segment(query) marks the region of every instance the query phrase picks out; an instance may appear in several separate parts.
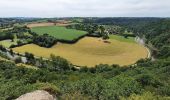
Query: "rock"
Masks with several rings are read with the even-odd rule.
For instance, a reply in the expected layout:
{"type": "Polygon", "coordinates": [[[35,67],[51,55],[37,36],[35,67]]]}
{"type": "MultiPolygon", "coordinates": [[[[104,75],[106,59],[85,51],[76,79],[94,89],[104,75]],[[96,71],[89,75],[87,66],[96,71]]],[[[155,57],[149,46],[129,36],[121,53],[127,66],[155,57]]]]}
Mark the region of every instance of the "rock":
{"type": "Polygon", "coordinates": [[[24,94],[25,95],[22,95],[18,98],[15,100],[56,100],[56,98],[52,96],[52,95],[47,92],[43,90],[36,90],[36,91],[24,94]]]}

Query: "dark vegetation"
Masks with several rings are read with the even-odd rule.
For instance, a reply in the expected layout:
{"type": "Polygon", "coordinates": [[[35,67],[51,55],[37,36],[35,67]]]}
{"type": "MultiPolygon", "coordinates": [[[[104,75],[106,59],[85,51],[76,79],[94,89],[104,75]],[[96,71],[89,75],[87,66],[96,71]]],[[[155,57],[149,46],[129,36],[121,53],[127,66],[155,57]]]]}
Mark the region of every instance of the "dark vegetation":
{"type": "Polygon", "coordinates": [[[100,35],[98,31],[99,27],[97,24],[93,24],[87,23],[89,24],[75,24],[67,26],[67,28],[75,29],[80,30],[87,31],[89,36],[93,36],[100,37],[101,35],[101,33],[100,35]]]}
{"type": "Polygon", "coordinates": [[[4,32],[0,32],[0,40],[11,39],[13,39],[13,36],[10,32],[6,31],[2,31],[4,32]]]}
{"type": "Polygon", "coordinates": [[[67,26],[67,28],[75,29],[80,30],[87,31],[88,32],[87,36],[96,37],[102,37],[105,41],[105,39],[109,39],[109,33],[103,25],[100,25],[88,23],[85,23],[81,24],[76,24],[67,26]]]}
{"type": "Polygon", "coordinates": [[[33,43],[43,47],[47,47],[48,48],[54,45],[57,41],[54,37],[47,35],[49,34],[39,35],[35,34],[37,33],[31,32],[31,31],[28,27],[24,26],[20,27],[13,27],[12,29],[6,30],[2,32],[0,32],[0,40],[11,39],[13,41],[15,41],[15,34],[18,40],[17,41],[17,45],[11,45],[10,48],[12,48],[20,46],[31,43],[33,43]]]}
{"type": "Polygon", "coordinates": [[[53,37],[48,35],[49,34],[43,34],[45,35],[41,35],[33,37],[33,43],[43,47],[47,47],[47,48],[51,47],[55,44],[56,44],[57,41],[56,38],[53,37]]]}
{"type": "MultiPolygon", "coordinates": [[[[146,44],[153,47],[155,51],[154,52],[156,59],[155,61],[151,61],[151,59],[142,59],[136,62],[136,64],[132,66],[132,65],[120,67],[119,65],[114,65],[110,66],[101,64],[93,68],[82,67],[79,69],[76,68],[66,60],[60,57],[52,55],[50,60],[45,60],[42,58],[35,58],[33,54],[27,53],[25,55],[29,61],[27,63],[35,66],[39,69],[30,69],[23,67],[17,67],[14,63],[5,61],[0,61],[0,99],[5,100],[5,99],[9,100],[14,99],[23,94],[34,90],[41,89],[53,91],[52,93],[58,96],[58,98],[63,99],[69,98],[70,99],[76,98],[81,100],[81,99],[112,100],[119,100],[123,98],[127,98],[135,94],[136,98],[140,96],[143,100],[150,100],[144,94],[149,92],[151,94],[147,94],[154,100],[167,100],[170,95],[170,55],[169,51],[170,39],[169,35],[170,33],[169,28],[170,20],[166,19],[158,19],[153,18],[146,20],[141,24],[136,21],[136,25],[141,27],[135,27],[135,31],[130,28],[127,30],[132,31],[137,33],[135,34],[146,39],[146,44]],[[154,22],[152,21],[148,24],[148,20],[154,20],[154,22]],[[143,24],[146,24],[145,28],[143,24]]],[[[120,21],[116,23],[124,23],[120,21]]],[[[129,26],[125,24],[127,28],[129,26]]],[[[129,27],[133,27],[130,24],[129,27]]],[[[2,46],[1,49],[5,49],[2,46]]],[[[105,24],[104,22],[100,24],[105,24]]],[[[130,22],[132,22],[130,18],[130,22]]]]}
{"type": "Polygon", "coordinates": [[[146,42],[146,43],[150,44],[148,43],[152,44],[153,49],[154,48],[156,48],[156,51],[155,49],[153,50],[154,54],[153,55],[159,58],[163,58],[168,57],[170,56],[170,20],[168,19],[164,19],[156,23],[153,23],[149,24],[145,27],[143,27],[147,30],[142,30],[145,32],[143,32],[146,39],[147,39],[146,42]],[[149,30],[151,31],[148,31],[149,30]]]}
{"type": "Polygon", "coordinates": [[[140,95],[142,93],[149,91],[158,96],[170,96],[169,91],[170,93],[169,70],[170,61],[169,63],[168,60],[161,60],[154,62],[150,62],[150,60],[139,61],[135,67],[120,67],[116,65],[109,66],[107,65],[99,65],[94,68],[88,68],[84,67],[79,70],[74,69],[66,60],[57,57],[53,57],[51,61],[40,61],[43,66],[39,66],[39,69],[35,70],[36,69],[29,69],[22,67],[16,67],[14,63],[7,62],[3,61],[0,61],[1,65],[0,66],[0,76],[1,74],[0,82],[1,86],[0,91],[0,98],[5,99],[9,98],[13,99],[23,94],[37,89],[41,89],[45,87],[54,91],[56,91],[55,93],[60,95],[61,98],[65,98],[65,94],[70,97],[75,96],[79,94],[80,96],[90,98],[103,100],[104,99],[119,99],[122,97],[127,97],[132,94],[136,94],[140,95]],[[55,88],[53,87],[57,87],[57,92],[55,88]],[[40,86],[41,83],[44,86],[40,86]],[[47,83],[51,86],[46,85],[47,83]]]}
{"type": "Polygon", "coordinates": [[[16,25],[17,24],[23,24],[27,22],[31,22],[39,20],[42,20],[39,18],[25,18],[19,17],[17,18],[0,18],[0,29],[10,28],[16,25]]]}
{"type": "Polygon", "coordinates": [[[138,31],[138,29],[150,23],[159,21],[163,18],[146,18],[148,17],[144,18],[146,17],[142,18],[137,18],[133,17],[135,18],[127,17],[119,17],[115,18],[86,18],[84,21],[84,23],[93,23],[103,25],[103,24],[106,25],[114,25],[121,26],[127,29],[128,30],[138,31]]]}

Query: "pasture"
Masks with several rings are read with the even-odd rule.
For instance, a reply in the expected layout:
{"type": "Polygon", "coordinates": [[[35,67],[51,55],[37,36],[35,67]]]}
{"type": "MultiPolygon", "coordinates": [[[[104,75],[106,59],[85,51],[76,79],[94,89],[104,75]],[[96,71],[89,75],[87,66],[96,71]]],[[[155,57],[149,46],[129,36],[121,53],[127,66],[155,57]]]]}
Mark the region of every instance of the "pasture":
{"type": "Polygon", "coordinates": [[[16,45],[18,40],[16,35],[14,35],[14,40],[13,41],[10,39],[2,40],[0,41],[0,45],[4,46],[4,47],[8,48],[12,45],[16,45]]]}
{"type": "Polygon", "coordinates": [[[138,43],[127,42],[114,39],[111,39],[107,41],[109,42],[105,42],[100,38],[86,37],[73,44],[58,43],[51,48],[46,48],[40,47],[34,44],[30,44],[19,47],[13,48],[14,51],[22,53],[28,52],[32,53],[37,56],[42,57],[49,58],[51,54],[53,54],[57,56],[60,56],[66,59],[71,62],[71,63],[76,65],[92,67],[98,64],[106,64],[113,65],[111,64],[127,65],[135,63],[138,60],[142,58],[146,58],[148,53],[145,47],[142,46],[137,44],[138,43]]]}
{"type": "Polygon", "coordinates": [[[135,38],[133,37],[124,38],[123,36],[115,35],[110,35],[110,37],[109,35],[110,39],[114,39],[119,41],[122,42],[137,43],[135,41],[135,38]]]}
{"type": "Polygon", "coordinates": [[[55,37],[55,38],[63,40],[67,40],[71,41],[76,39],[86,34],[87,34],[87,32],[73,29],[68,29],[64,27],[54,26],[46,26],[42,27],[35,27],[31,28],[32,31],[38,33],[36,34],[42,35],[46,33],[50,35],[55,37]]]}
{"type": "Polygon", "coordinates": [[[2,40],[1,42],[0,40],[0,45],[2,45],[7,48],[8,48],[12,45],[16,45],[17,43],[17,41],[7,40],[2,40]]]}

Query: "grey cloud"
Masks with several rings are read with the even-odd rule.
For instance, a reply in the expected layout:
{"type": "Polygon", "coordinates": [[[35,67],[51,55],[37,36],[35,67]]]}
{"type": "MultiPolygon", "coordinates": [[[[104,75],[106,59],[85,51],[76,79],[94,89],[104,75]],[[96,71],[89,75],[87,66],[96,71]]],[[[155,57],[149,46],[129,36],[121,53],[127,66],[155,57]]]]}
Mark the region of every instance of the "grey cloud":
{"type": "Polygon", "coordinates": [[[11,17],[15,16],[32,17],[61,17],[78,16],[82,16],[101,17],[116,17],[120,16],[121,17],[125,16],[129,17],[133,17],[138,16],[136,17],[142,16],[142,17],[146,16],[152,17],[150,16],[157,17],[170,17],[170,0],[120,0],[0,0],[0,17],[11,17]]]}

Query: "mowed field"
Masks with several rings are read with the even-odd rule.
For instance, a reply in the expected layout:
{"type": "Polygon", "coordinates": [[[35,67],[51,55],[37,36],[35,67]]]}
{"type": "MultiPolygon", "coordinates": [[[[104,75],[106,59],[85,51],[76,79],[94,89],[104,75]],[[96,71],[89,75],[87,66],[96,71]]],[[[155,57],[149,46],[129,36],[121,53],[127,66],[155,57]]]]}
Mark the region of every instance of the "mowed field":
{"type": "Polygon", "coordinates": [[[46,48],[40,47],[34,44],[30,44],[15,48],[13,48],[14,51],[22,53],[28,52],[32,53],[37,56],[42,57],[49,58],[51,53],[57,56],[60,56],[66,59],[72,63],[76,65],[92,67],[98,64],[108,64],[113,65],[111,64],[127,65],[135,63],[138,60],[142,58],[146,58],[148,53],[145,47],[141,46],[136,43],[133,43],[127,42],[120,40],[113,39],[107,40],[111,43],[105,42],[100,38],[86,37],[73,44],[67,44],[59,43],[55,45],[51,48],[46,48]]]}
{"type": "Polygon", "coordinates": [[[30,29],[34,32],[35,32],[40,35],[47,33],[52,36],[56,37],[58,39],[69,40],[73,40],[78,38],[86,34],[87,34],[87,32],[73,29],[68,29],[64,27],[56,26],[45,26],[41,27],[34,27],[30,29]]]}

